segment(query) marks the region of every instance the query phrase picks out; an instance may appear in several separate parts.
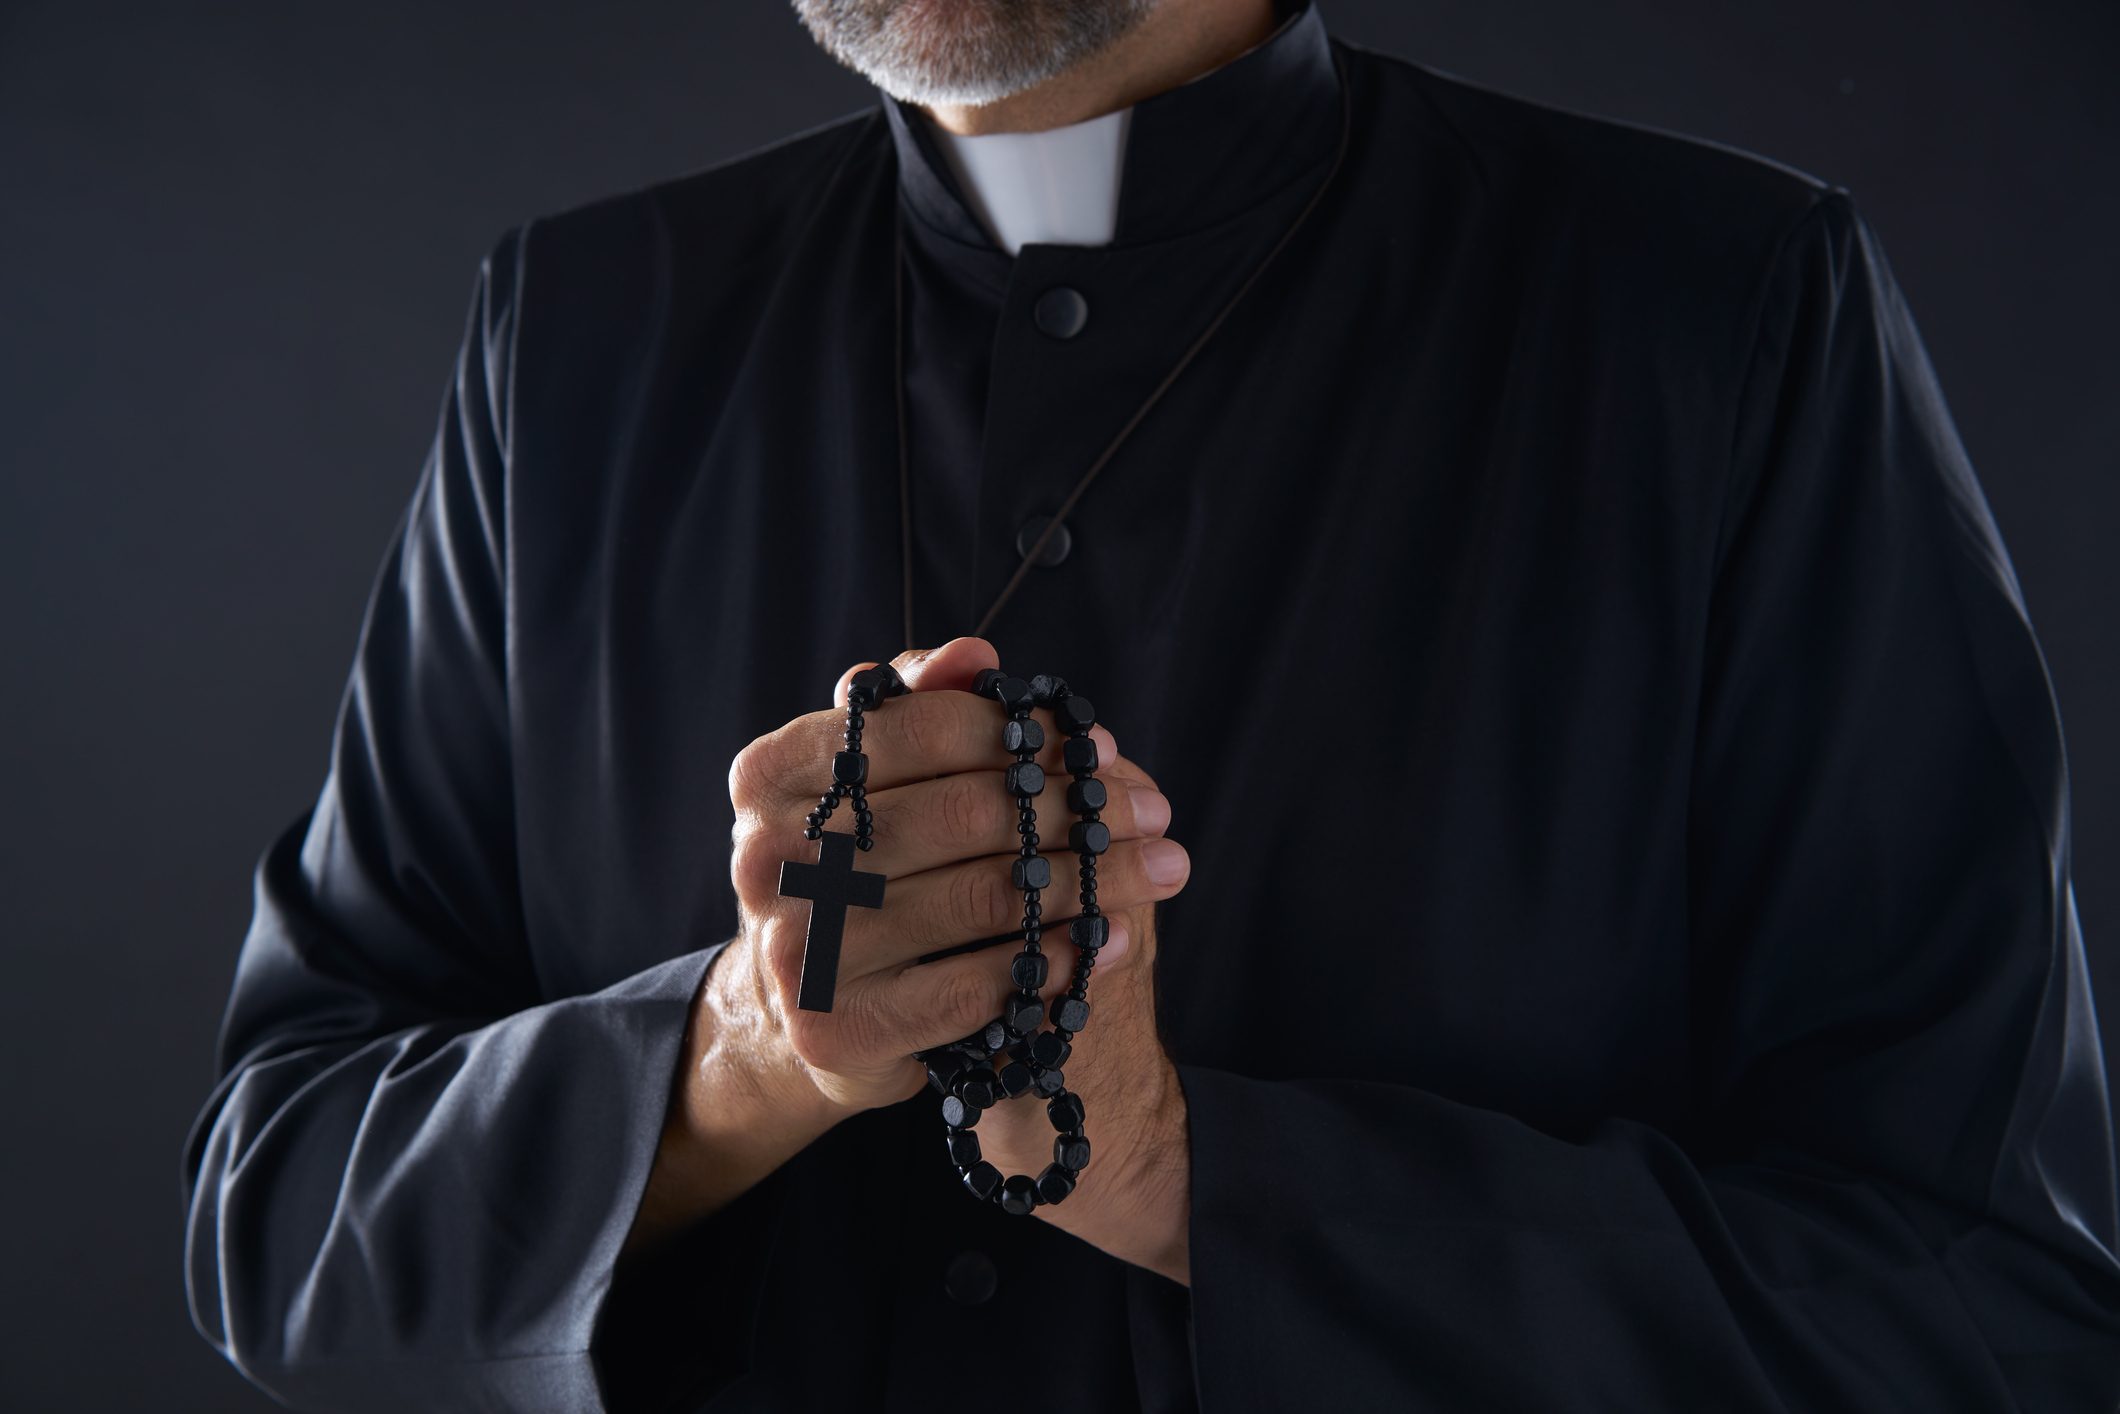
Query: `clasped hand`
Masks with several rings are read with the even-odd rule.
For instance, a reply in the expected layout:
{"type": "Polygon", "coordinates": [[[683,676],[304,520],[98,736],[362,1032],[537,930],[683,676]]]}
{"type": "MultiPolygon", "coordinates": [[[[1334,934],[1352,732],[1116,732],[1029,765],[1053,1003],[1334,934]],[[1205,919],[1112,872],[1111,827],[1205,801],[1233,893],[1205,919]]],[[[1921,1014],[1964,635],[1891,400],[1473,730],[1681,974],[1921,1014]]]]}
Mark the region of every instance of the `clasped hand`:
{"type": "MultiPolygon", "coordinates": [[[[770,1070],[799,1080],[801,1102],[816,1105],[821,1128],[862,1109],[906,1101],[927,1085],[915,1052],[962,1038],[996,1016],[1009,991],[1012,947],[995,945],[922,963],[928,954],[1019,931],[1023,899],[1010,885],[1008,862],[1020,850],[1015,801],[1000,785],[999,712],[968,689],[979,669],[998,666],[997,652],[985,639],[963,638],[892,660],[911,690],[866,715],[864,737],[875,844],[856,864],[889,876],[882,908],[850,910],[845,923],[834,1010],[825,1014],[797,1009],[808,906],[777,893],[782,861],[812,856],[802,825],[841,744],[848,680],[864,663],[851,665],[834,689],[835,710],[808,713],[753,741],[733,761],[728,780],[736,817],[731,866],[742,927],[711,979],[722,1015],[750,1007],[752,1044],[773,1049],[770,1070]]],[[[1109,801],[1102,813],[1113,839],[1098,868],[1098,906],[1110,919],[1110,940],[1096,958],[1090,991],[1092,1013],[1066,1069],[1067,1083],[1087,1106],[1093,1156],[1076,1194],[1036,1215],[1120,1257],[1184,1282],[1187,1166],[1183,1093],[1156,1031],[1153,986],[1154,904],[1181,891],[1190,870],[1186,851],[1165,835],[1172,809],[1145,770],[1119,754],[1111,731],[1093,727],[1109,801]]],[[[1036,1099],[1001,1103],[981,1118],[984,1155],[1005,1172],[1037,1172],[1051,1159],[1052,1131],[1036,1099]]],[[[1064,991],[1077,958],[1064,924],[1081,910],[1071,889],[1074,859],[1062,846],[1044,899],[1042,947],[1052,959],[1045,997],[1064,991]]],[[[1066,781],[1059,759],[1063,735],[1041,708],[1048,782],[1037,801],[1044,837],[1064,839],[1066,781]]]]}

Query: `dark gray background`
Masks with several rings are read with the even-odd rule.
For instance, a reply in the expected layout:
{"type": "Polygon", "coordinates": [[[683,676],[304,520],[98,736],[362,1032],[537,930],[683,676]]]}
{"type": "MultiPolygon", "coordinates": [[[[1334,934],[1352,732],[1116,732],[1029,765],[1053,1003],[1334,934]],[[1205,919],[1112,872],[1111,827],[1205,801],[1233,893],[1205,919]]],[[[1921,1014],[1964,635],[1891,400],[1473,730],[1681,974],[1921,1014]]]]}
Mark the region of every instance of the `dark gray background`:
{"type": "MultiPolygon", "coordinates": [[[[188,1328],[180,1279],[179,1146],[209,1083],[212,1037],[250,908],[249,869],[266,840],[313,799],[367,588],[426,451],[479,254],[522,217],[719,160],[873,102],[873,89],[820,54],[781,0],[661,3],[88,4],[0,0],[0,648],[5,975],[0,1031],[9,1102],[0,1195],[0,1407],[27,1410],[233,1410],[266,1406],[188,1328]]],[[[1534,0],[1320,0],[1329,28],[1357,42],[1546,101],[1713,137],[1847,185],[1886,241],[2015,559],[2059,695],[2073,768],[2078,892],[2113,1055],[2120,1049],[2120,722],[2110,611],[2120,602],[2120,364],[2118,7],[1795,0],[1775,5],[1534,0]]]]}

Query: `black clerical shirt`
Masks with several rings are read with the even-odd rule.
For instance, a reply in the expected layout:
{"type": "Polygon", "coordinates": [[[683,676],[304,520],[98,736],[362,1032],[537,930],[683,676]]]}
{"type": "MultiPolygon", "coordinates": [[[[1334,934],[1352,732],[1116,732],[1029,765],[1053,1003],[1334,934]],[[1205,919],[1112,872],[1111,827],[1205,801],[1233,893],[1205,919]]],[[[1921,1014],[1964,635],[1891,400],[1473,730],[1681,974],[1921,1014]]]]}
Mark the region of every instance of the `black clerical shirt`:
{"type": "Polygon", "coordinates": [[[193,1318],[250,1377],[298,1406],[332,1409],[1091,1410],[2110,1410],[2120,1393],[2120,1242],[2105,1091],[2072,895],[2061,724],[2015,577],[1875,233],[1842,189],[1733,149],[1546,107],[1336,40],[1307,8],[1259,50],[1135,108],[1113,243],[996,253],[890,101],[718,166],[523,223],[486,260],[433,449],[375,581],[319,799],[264,850],[213,1090],[185,1153],[193,1318]],[[691,997],[737,920],[727,872],[729,759],[902,638],[890,260],[896,207],[913,235],[910,333],[918,641],[967,632],[1014,568],[1018,527],[1057,501],[1312,193],[1334,157],[1343,84],[1354,122],[1346,162],[1305,226],[1070,515],[1067,557],[1030,574],[988,630],[1003,659],[1091,684],[1102,716],[1172,800],[1192,879],[1160,912],[1159,1019],[1190,1108],[1192,1285],[1185,1289],[957,1191],[930,1096],[849,1119],[642,1271],[612,1277],[652,1160],[691,997]],[[1068,338],[1039,327],[1039,298],[1075,290],[1088,317],[1068,338]]]}

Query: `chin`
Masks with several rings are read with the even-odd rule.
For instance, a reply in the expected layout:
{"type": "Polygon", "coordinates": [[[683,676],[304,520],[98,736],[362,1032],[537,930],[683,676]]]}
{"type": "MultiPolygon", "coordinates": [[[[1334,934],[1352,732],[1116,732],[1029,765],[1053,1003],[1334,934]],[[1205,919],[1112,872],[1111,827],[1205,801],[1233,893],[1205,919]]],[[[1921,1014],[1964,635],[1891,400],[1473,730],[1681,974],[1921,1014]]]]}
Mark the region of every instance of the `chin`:
{"type": "Polygon", "coordinates": [[[983,106],[1026,90],[1112,43],[1153,8],[1152,0],[910,0],[792,0],[799,17],[825,51],[900,101],[926,105],[983,106]]]}

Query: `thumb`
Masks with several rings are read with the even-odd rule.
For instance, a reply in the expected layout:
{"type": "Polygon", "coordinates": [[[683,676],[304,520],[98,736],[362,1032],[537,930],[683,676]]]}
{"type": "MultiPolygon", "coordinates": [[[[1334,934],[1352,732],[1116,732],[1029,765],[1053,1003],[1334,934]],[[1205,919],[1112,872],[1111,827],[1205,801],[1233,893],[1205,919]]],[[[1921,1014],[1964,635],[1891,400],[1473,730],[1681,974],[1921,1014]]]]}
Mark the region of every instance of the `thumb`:
{"type": "MultiPolygon", "coordinates": [[[[960,636],[937,647],[907,650],[895,656],[890,665],[898,671],[911,691],[944,689],[969,690],[973,679],[981,669],[999,667],[999,652],[990,641],[980,637],[960,636]]],[[[834,706],[844,708],[849,684],[854,673],[876,665],[872,660],[851,665],[834,686],[834,706]]]]}

